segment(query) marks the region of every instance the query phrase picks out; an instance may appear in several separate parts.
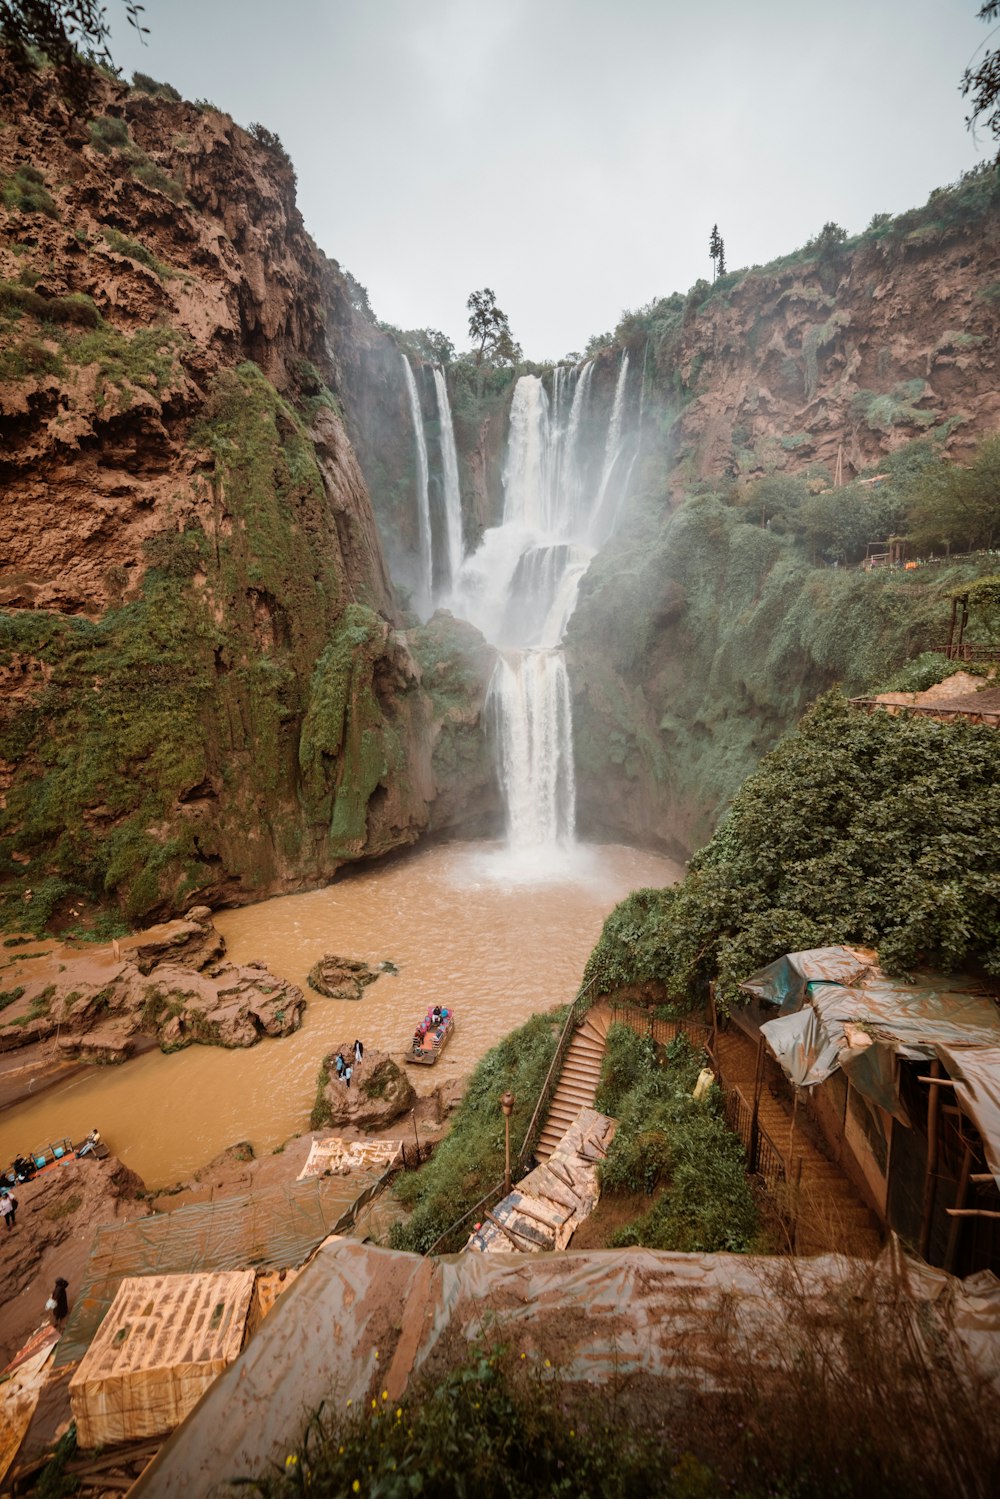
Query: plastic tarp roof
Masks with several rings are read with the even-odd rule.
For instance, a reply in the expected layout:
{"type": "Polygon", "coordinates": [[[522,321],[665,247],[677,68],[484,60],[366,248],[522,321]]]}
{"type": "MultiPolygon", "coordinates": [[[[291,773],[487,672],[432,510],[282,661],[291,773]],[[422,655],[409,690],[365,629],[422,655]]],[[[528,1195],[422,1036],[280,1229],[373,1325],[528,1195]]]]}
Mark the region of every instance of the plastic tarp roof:
{"type": "Polygon", "coordinates": [[[499,1339],[539,1363],[549,1357],[562,1379],[599,1385],[630,1377],[679,1399],[739,1389],[746,1351],[752,1347],[755,1371],[774,1378],[776,1391],[789,1373],[788,1291],[805,1312],[801,1336],[814,1337],[817,1317],[836,1318],[846,1284],[858,1289],[858,1276],[874,1276],[874,1288],[899,1289],[920,1304],[921,1323],[962,1346],[986,1380],[1000,1382],[1000,1283],[987,1271],[963,1283],[905,1260],[894,1246],[873,1268],[833,1255],[792,1263],[781,1257],[665,1253],[642,1249],[526,1255],[457,1255],[436,1261],[343,1240],[324,1244],[235,1363],[219,1378],[130,1492],[145,1499],[185,1499],[283,1460],[317,1407],[401,1397],[412,1377],[456,1364],[483,1335],[484,1318],[499,1339]],[[720,1317],[735,1339],[719,1337],[720,1317]]]}
{"type": "Polygon", "coordinates": [[[98,1229],[69,1320],[54,1359],[58,1367],[83,1358],[125,1277],[250,1269],[275,1270],[300,1266],[330,1233],[346,1231],[358,1207],[380,1186],[382,1171],[356,1171],[348,1178],[320,1178],[199,1204],[98,1229]]]}
{"type": "Polygon", "coordinates": [[[1000,1182],[1000,1006],[975,980],[928,973],[910,981],[887,978],[868,954],[841,946],[788,954],[742,983],[741,989],[778,1009],[777,1017],[762,1024],[761,1032],[788,1077],[798,1086],[815,1086],[841,1066],[857,1090],[907,1125],[909,1121],[898,1094],[895,1059],[942,1061],[956,1084],[956,1101],[974,1122],[983,1138],[991,1170],[1000,1182]]]}

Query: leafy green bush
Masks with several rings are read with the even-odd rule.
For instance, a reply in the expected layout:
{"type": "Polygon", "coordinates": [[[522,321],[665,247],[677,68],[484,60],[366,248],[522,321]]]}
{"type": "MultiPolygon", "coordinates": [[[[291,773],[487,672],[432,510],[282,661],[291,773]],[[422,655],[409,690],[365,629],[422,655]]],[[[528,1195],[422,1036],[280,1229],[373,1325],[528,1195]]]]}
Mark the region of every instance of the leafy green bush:
{"type": "Polygon", "coordinates": [[[925,963],[949,970],[972,964],[1000,974],[1000,910],[995,896],[1000,873],[1000,737],[991,728],[858,711],[835,692],[823,697],[745,783],[720,830],[692,861],[684,882],[673,890],[631,898],[612,913],[584,971],[597,993],[611,992],[626,983],[656,980],[670,1000],[693,1007],[704,997],[707,981],[719,975],[718,997],[726,1004],[739,998],[738,983],[785,952],[844,942],[875,946],[887,971],[901,974],[925,963]]]}
{"type": "Polygon", "coordinates": [[[878,688],[877,692],[924,692],[958,672],[968,670],[968,664],[950,660],[940,652],[927,651],[922,653],[891,676],[885,684],[878,688]]]}
{"type": "Polygon", "coordinates": [[[452,1223],[456,1221],[504,1176],[504,1119],[498,1102],[503,1091],[513,1091],[516,1101],[510,1125],[512,1155],[519,1148],[554,1056],[558,1030],[565,1016],[536,1015],[489,1051],[477,1065],[450,1131],[428,1162],[416,1172],[399,1177],[394,1192],[400,1202],[414,1211],[407,1221],[393,1225],[392,1247],[425,1252],[452,1223]]]}
{"type": "Polygon", "coordinates": [[[755,1205],[746,1179],[743,1147],[721,1119],[717,1089],[701,1102],[692,1093],[704,1060],[682,1033],[661,1054],[649,1038],[640,1037],[625,1025],[611,1026],[596,1107],[618,1119],[618,1128],[600,1172],[603,1191],[653,1194],[662,1183],[666,1186],[649,1212],[617,1232],[612,1243],[692,1252],[743,1251],[750,1249],[758,1223],[755,1205]]]}
{"type": "Polygon", "coordinates": [[[178,90],[168,83],[160,83],[147,74],[137,71],[132,73],[132,86],[136,91],[145,93],[155,97],[160,97],[175,102],[181,102],[182,96],[178,90]]]}
{"type": "Polygon", "coordinates": [[[131,143],[127,123],[117,116],[101,116],[92,120],[89,125],[90,144],[101,154],[110,154],[113,150],[126,147],[131,143]]]}
{"type": "Polygon", "coordinates": [[[7,208],[27,213],[39,212],[51,217],[58,217],[54,201],[44,184],[44,177],[39,169],[28,163],[18,168],[12,177],[5,180],[0,188],[0,195],[7,208]]]}

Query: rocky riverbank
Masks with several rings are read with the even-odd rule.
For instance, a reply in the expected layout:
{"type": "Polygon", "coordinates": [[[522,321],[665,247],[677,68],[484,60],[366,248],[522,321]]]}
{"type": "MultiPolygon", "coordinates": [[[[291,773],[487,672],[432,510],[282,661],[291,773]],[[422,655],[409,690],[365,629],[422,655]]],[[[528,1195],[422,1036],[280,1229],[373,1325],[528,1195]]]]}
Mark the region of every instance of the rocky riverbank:
{"type": "Polygon", "coordinates": [[[299,1028],[305,1003],[302,991],[256,963],[237,965],[224,961],[225,944],[207,907],[196,907],[185,916],[105,945],[41,941],[0,950],[0,1108],[7,1107],[86,1063],[119,1063],[156,1044],[168,1051],[196,1043],[233,1047],[249,1047],[266,1036],[285,1036],[299,1028]]]}

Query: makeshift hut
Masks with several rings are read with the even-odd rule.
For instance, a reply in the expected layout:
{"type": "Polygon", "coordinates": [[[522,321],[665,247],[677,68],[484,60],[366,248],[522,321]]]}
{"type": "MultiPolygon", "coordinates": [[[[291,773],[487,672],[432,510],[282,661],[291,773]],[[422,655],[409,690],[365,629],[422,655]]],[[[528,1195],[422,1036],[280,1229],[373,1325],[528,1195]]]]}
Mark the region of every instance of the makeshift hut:
{"type": "Polygon", "coordinates": [[[770,1057],[793,1088],[797,1110],[807,1110],[837,1160],[883,1221],[930,1262],[961,1274],[1000,1267],[1000,1008],[987,985],[972,976],[924,973],[902,980],[885,975],[870,951],[837,946],[788,954],[742,983],[750,1003],[732,1016],[741,1028],[758,1038],[761,1050],[756,1089],[767,1085],[766,1057],[770,1057]]]}
{"type": "Polygon", "coordinates": [[[218,1375],[236,1359],[243,1345],[255,1277],[253,1269],[209,1274],[149,1276],[125,1279],[68,1388],[80,1446],[87,1450],[170,1433],[183,1421],[218,1375]]]}

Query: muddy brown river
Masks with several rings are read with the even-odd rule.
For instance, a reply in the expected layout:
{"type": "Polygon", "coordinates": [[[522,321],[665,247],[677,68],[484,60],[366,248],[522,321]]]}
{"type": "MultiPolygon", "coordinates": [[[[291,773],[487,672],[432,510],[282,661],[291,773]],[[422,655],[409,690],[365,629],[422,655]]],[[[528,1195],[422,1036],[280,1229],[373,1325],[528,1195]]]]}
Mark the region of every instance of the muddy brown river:
{"type": "Polygon", "coordinates": [[[237,1140],[249,1140],[260,1155],[307,1129],[321,1059],[336,1044],[354,1039],[401,1056],[426,1006],[442,1001],[457,1013],[456,1033],[435,1068],[409,1070],[419,1092],[427,1092],[445,1078],[467,1076],[481,1055],[532,1013],[571,1000],[608,910],[633,888],[671,884],[683,874],[680,866],[658,855],[616,845],[582,846],[543,876],[514,862],[500,845],[442,844],[401,860],[339,879],[323,889],[215,914],[234,962],[260,958],[277,974],[300,984],[309,999],[303,1027],[293,1036],[236,1052],[200,1045],[169,1055],[151,1052],[118,1068],[92,1068],[0,1116],[0,1161],[58,1135],[80,1138],[96,1124],[115,1153],[155,1188],[181,1180],[237,1140]],[[357,1002],[331,1001],[308,990],[305,977],[315,960],[326,952],[396,965],[399,973],[382,975],[357,1002]]]}

